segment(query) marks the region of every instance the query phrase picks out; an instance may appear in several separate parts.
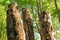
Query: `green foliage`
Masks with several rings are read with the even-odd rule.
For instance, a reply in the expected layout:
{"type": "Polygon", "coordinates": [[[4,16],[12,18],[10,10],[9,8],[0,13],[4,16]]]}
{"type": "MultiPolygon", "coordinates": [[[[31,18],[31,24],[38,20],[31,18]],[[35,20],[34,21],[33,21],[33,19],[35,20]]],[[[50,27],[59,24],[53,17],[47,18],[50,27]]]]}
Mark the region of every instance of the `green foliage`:
{"type": "Polygon", "coordinates": [[[56,38],[60,39],[60,32],[58,32],[57,31],[56,38]]]}
{"type": "Polygon", "coordinates": [[[2,40],[6,40],[7,39],[7,35],[5,34],[7,34],[6,29],[6,17],[5,6],[0,5],[0,25],[1,29],[0,27],[1,31],[1,36],[2,40]]]}

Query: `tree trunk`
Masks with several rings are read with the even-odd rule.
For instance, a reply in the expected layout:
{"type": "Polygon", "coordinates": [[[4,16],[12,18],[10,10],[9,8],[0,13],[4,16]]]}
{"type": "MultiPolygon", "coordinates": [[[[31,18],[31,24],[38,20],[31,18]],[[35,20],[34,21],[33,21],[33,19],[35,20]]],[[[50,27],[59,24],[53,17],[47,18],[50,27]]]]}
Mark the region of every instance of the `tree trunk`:
{"type": "Polygon", "coordinates": [[[25,35],[22,23],[21,17],[18,6],[16,5],[14,4],[16,3],[12,3],[8,5],[7,16],[7,32],[8,40],[25,40],[25,35]]]}
{"type": "Polygon", "coordinates": [[[54,0],[55,8],[55,12],[58,16],[59,22],[60,24],[60,10],[58,8],[57,0],[54,0]]]}
{"type": "Polygon", "coordinates": [[[51,17],[51,16],[49,12],[43,11],[40,15],[40,19],[41,23],[40,32],[42,36],[42,40],[54,40],[55,38],[54,37],[56,32],[55,31],[52,26],[51,17]]]}
{"type": "Polygon", "coordinates": [[[23,22],[26,35],[26,40],[34,40],[34,36],[33,27],[33,23],[31,17],[30,11],[28,9],[24,8],[23,8],[22,12],[23,18],[23,22]]]}

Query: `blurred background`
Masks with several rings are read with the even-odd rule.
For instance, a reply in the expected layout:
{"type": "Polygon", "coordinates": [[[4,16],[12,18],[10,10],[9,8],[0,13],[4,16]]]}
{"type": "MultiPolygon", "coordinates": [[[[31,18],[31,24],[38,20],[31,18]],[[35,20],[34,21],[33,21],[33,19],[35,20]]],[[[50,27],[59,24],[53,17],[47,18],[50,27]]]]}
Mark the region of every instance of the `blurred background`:
{"type": "Polygon", "coordinates": [[[34,28],[34,32],[35,40],[40,40],[41,36],[40,38],[40,35],[38,31],[39,26],[40,28],[40,23],[38,17],[38,11],[42,12],[40,11],[45,10],[46,10],[50,12],[51,14],[51,19],[52,17],[51,21],[52,19],[52,24],[56,32],[55,38],[57,39],[55,40],[60,40],[60,0],[0,0],[0,39],[3,40],[7,40],[7,36],[6,23],[6,12],[8,8],[8,4],[10,4],[12,2],[18,4],[19,8],[20,6],[20,10],[21,12],[23,7],[29,8],[32,15],[33,23],[34,28]]]}

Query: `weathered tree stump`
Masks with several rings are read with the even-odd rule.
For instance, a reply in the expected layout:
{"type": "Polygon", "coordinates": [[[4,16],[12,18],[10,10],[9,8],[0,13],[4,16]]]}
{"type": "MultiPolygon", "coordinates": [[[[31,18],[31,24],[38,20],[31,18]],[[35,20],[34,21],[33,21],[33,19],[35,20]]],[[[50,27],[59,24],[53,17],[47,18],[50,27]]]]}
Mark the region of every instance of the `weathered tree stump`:
{"type": "Polygon", "coordinates": [[[16,3],[12,3],[8,5],[7,16],[7,32],[8,40],[25,40],[25,35],[23,27],[23,23],[22,22],[21,17],[18,6],[16,5],[14,4],[16,3]]]}
{"type": "Polygon", "coordinates": [[[56,32],[55,31],[52,26],[51,17],[50,13],[46,11],[43,11],[40,15],[40,20],[41,24],[40,31],[42,38],[42,40],[54,40],[55,39],[54,36],[56,32]]]}
{"type": "Polygon", "coordinates": [[[34,36],[33,27],[33,23],[31,18],[31,14],[29,10],[30,9],[24,8],[23,7],[22,12],[23,18],[22,16],[23,20],[23,23],[25,31],[26,36],[26,40],[34,40],[34,36]]]}

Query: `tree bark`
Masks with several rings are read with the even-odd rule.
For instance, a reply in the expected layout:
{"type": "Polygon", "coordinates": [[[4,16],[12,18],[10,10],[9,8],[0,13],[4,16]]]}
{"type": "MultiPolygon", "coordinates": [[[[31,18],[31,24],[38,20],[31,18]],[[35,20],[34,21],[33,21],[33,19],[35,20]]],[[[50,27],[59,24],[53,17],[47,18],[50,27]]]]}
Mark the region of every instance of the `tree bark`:
{"type": "Polygon", "coordinates": [[[23,8],[22,12],[23,18],[23,23],[26,35],[26,40],[34,40],[34,36],[33,27],[33,23],[31,17],[30,11],[26,8],[23,8]]]}
{"type": "Polygon", "coordinates": [[[8,40],[25,40],[25,35],[23,27],[23,23],[22,22],[21,17],[18,6],[14,3],[12,3],[8,5],[7,16],[7,32],[8,40]]]}
{"type": "Polygon", "coordinates": [[[42,36],[42,40],[55,40],[55,38],[54,37],[56,32],[55,31],[52,26],[51,17],[50,13],[46,11],[43,11],[40,15],[40,21],[41,23],[40,32],[42,36]]]}

